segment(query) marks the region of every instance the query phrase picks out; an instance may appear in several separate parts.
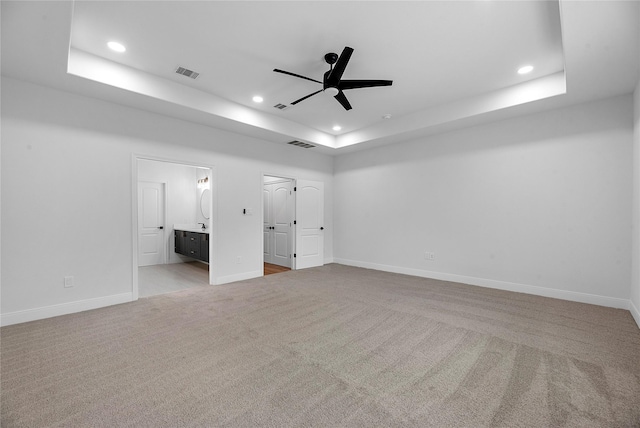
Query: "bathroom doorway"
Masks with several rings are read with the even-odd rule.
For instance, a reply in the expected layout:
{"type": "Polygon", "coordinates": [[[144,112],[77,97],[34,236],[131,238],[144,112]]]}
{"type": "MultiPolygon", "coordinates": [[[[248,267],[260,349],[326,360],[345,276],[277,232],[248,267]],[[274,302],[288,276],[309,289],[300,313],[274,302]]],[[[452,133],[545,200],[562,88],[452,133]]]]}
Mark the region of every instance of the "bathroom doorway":
{"type": "Polygon", "coordinates": [[[155,243],[157,250],[151,251],[148,237],[134,232],[133,291],[134,299],[196,287],[207,286],[215,283],[215,231],[216,221],[214,168],[208,165],[144,156],[133,156],[133,191],[135,203],[132,217],[135,231],[151,227],[157,232],[155,243]],[[176,237],[185,232],[194,233],[199,242],[198,254],[186,253],[176,246],[176,237]],[[157,199],[150,197],[158,193],[147,189],[157,185],[162,191],[162,195],[157,199]],[[148,263],[148,257],[142,257],[141,253],[156,253],[154,263],[148,263]],[[162,215],[153,215],[151,208],[161,205],[163,209],[157,208],[162,215]]]}

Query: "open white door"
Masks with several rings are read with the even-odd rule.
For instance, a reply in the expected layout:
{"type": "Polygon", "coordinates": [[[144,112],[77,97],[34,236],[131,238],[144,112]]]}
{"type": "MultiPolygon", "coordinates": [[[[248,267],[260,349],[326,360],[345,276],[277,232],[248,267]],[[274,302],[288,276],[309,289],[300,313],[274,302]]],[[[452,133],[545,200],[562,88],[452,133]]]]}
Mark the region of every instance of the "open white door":
{"type": "Polygon", "coordinates": [[[273,234],[271,229],[273,213],[272,204],[272,189],[270,185],[264,185],[263,190],[263,263],[272,263],[272,236],[273,234]]]}
{"type": "Polygon", "coordinates": [[[292,195],[293,185],[293,180],[289,179],[281,179],[278,181],[265,183],[263,187],[264,221],[263,231],[264,235],[264,262],[291,268],[293,255],[293,213],[294,207],[293,203],[294,199],[292,195]]]}
{"type": "Polygon", "coordinates": [[[142,182],[138,182],[138,265],[141,266],[147,266],[165,263],[164,216],[164,183],[142,182]]]}
{"type": "Polygon", "coordinates": [[[318,266],[322,266],[324,261],[324,183],[304,180],[297,180],[296,189],[296,247],[295,268],[300,269],[318,266]]]}

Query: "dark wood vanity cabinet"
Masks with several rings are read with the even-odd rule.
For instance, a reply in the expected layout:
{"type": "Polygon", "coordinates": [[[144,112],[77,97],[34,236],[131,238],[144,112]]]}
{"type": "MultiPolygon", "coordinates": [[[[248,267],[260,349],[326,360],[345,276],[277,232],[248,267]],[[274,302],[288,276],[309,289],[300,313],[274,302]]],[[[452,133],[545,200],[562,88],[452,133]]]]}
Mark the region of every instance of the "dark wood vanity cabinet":
{"type": "Polygon", "coordinates": [[[203,233],[202,233],[200,237],[200,254],[201,260],[206,261],[208,264],[209,260],[209,234],[203,233]]]}
{"type": "Polygon", "coordinates": [[[175,244],[174,248],[176,253],[209,263],[209,235],[210,234],[178,230],[174,231],[175,244]]]}

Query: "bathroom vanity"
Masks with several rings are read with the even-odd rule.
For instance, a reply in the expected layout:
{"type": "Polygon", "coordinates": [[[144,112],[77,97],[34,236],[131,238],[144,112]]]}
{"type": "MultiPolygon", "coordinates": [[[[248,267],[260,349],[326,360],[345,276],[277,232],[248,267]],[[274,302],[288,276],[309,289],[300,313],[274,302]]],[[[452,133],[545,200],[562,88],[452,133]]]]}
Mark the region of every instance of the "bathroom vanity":
{"type": "Polygon", "coordinates": [[[207,230],[203,230],[199,228],[182,228],[174,227],[175,249],[176,253],[205,262],[209,263],[209,234],[207,230]]]}

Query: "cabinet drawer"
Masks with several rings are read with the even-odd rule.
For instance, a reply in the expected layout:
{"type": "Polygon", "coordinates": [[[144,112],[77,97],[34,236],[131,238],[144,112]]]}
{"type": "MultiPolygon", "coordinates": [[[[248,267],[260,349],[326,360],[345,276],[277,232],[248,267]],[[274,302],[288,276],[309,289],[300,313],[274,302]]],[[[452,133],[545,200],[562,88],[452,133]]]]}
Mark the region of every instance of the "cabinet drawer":
{"type": "Polygon", "coordinates": [[[201,234],[193,232],[187,232],[186,241],[186,255],[191,257],[198,258],[200,254],[200,250],[201,244],[200,245],[201,238],[201,234]]]}

